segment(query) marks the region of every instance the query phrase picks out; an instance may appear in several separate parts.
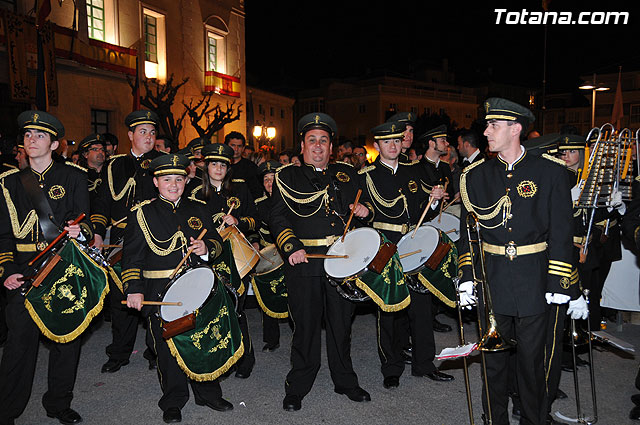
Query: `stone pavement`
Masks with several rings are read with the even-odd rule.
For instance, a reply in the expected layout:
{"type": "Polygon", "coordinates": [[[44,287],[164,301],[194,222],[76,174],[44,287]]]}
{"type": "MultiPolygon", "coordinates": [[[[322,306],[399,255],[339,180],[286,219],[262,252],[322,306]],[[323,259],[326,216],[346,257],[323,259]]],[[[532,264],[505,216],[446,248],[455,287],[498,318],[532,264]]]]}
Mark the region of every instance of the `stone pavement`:
{"type": "MultiPolygon", "coordinates": [[[[262,335],[259,310],[248,309],[250,329],[256,349],[256,366],[250,378],[242,381],[232,375],[222,382],[223,395],[236,406],[233,411],[221,413],[196,405],[192,397],[182,411],[184,424],[205,424],[209,423],[240,424],[469,424],[461,361],[446,361],[439,366],[442,370],[455,376],[455,382],[437,383],[425,378],[411,377],[408,367],[401,379],[399,388],[390,391],[383,388],[376,347],[375,316],[370,308],[361,305],[353,323],[352,358],[361,386],[371,393],[372,401],[368,403],[355,403],[334,392],[326,362],[326,354],[323,347],[323,362],[312,391],[303,401],[303,409],[298,412],[284,412],[281,407],[284,390],[284,379],[289,367],[289,349],[291,330],[285,322],[281,324],[281,347],[273,353],[262,353],[262,335]]],[[[156,404],[161,394],[155,370],[150,372],[142,355],[144,348],[144,329],[140,327],[134,353],[130,364],[113,374],[100,374],[101,365],[107,360],[104,350],[110,339],[110,326],[99,317],[93,327],[85,335],[72,407],[82,415],[86,424],[162,424],[162,413],[156,404]]],[[[639,362],[633,357],[617,350],[594,351],[598,399],[599,424],[632,424],[627,415],[632,406],[629,396],[638,392],[633,385],[639,362]]],[[[29,405],[17,424],[55,424],[59,422],[47,418],[41,404],[41,398],[46,388],[46,373],[48,358],[46,344],[41,344],[35,380],[29,405]]],[[[568,400],[556,401],[554,410],[575,418],[575,406],[572,374],[563,372],[561,387],[569,396],[568,400]]],[[[470,372],[476,420],[478,424],[481,411],[480,398],[481,390],[479,355],[473,355],[470,372]]],[[[455,327],[453,332],[436,335],[437,350],[458,345],[457,325],[453,318],[441,314],[438,319],[455,327]]],[[[611,323],[609,333],[640,347],[640,325],[625,324],[621,332],[616,332],[611,323]]],[[[583,400],[589,400],[587,368],[580,368],[583,400]]],[[[475,340],[473,325],[465,327],[467,340],[475,340]]]]}

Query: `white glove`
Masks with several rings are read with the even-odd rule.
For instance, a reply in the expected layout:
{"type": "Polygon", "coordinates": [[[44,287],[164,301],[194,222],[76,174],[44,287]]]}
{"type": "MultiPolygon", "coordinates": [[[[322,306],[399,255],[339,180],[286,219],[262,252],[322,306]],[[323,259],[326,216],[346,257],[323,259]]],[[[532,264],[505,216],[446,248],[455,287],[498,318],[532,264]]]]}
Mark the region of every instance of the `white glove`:
{"type": "Polygon", "coordinates": [[[570,301],[570,296],[562,294],[554,293],[546,293],[545,296],[546,300],[548,304],[564,304],[570,301]]]}
{"type": "Polygon", "coordinates": [[[465,281],[460,284],[458,288],[460,301],[460,307],[471,310],[472,306],[476,304],[476,297],[474,294],[474,286],[472,281],[465,281]]]}
{"type": "Polygon", "coordinates": [[[571,190],[571,194],[572,202],[574,202],[574,203],[579,199],[580,193],[581,191],[577,184],[576,186],[575,185],[571,190]]]}
{"type": "Polygon", "coordinates": [[[587,319],[588,315],[588,306],[584,297],[585,296],[581,296],[575,300],[571,300],[569,303],[569,307],[567,311],[567,315],[570,315],[572,319],[576,320],[583,319],[581,320],[587,319]]]}
{"type": "Polygon", "coordinates": [[[608,209],[609,213],[610,212],[614,209],[613,208],[617,209],[619,214],[623,216],[626,211],[626,206],[622,200],[622,194],[618,190],[614,190],[611,195],[611,205],[608,209]]]}

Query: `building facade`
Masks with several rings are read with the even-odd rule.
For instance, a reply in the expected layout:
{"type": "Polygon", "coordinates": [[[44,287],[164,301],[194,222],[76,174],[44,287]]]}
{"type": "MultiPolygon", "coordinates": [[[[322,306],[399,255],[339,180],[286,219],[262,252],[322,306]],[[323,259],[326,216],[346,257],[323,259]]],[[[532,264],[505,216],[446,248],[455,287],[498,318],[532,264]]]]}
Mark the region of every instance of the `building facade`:
{"type": "Polygon", "coordinates": [[[247,89],[248,93],[247,114],[247,125],[246,134],[248,135],[247,140],[253,142],[254,150],[257,150],[266,145],[272,148],[272,152],[276,153],[294,148],[295,141],[294,130],[294,107],[295,99],[272,92],[249,86],[247,89]],[[260,137],[253,137],[254,126],[259,126],[274,127],[276,131],[276,135],[272,140],[268,140],[264,135],[260,137]]]}
{"type": "MultiPolygon", "coordinates": [[[[246,131],[245,22],[243,0],[78,0],[74,2],[51,1],[51,12],[47,18],[52,24],[53,41],[49,51],[55,57],[53,79],[48,85],[49,111],[60,118],[66,129],[67,138],[78,140],[93,132],[112,132],[120,139],[119,152],[127,152],[129,144],[123,119],[135,106],[130,82],[135,85],[136,76],[142,81],[166,83],[171,77],[178,83],[188,77],[188,82],[178,90],[171,108],[174,117],[182,116],[186,105],[199,100],[207,93],[212,92],[211,105],[219,103],[223,109],[229,104],[241,105],[240,119],[225,126],[213,139],[221,139],[229,131],[246,131]]],[[[22,43],[27,52],[26,79],[33,78],[34,68],[35,39],[24,39],[13,34],[11,22],[20,21],[29,30],[37,19],[32,10],[34,2],[25,0],[6,0],[2,4],[4,18],[0,33],[0,67],[11,70],[11,66],[24,59],[15,55],[12,46],[22,43]]],[[[20,101],[12,91],[17,77],[10,73],[0,72],[0,99],[6,116],[0,123],[5,134],[11,134],[18,113],[34,105],[34,90],[20,101]]],[[[182,146],[198,135],[186,116],[178,142],[182,146]]],[[[209,116],[205,116],[200,124],[205,127],[209,116]]],[[[140,82],[140,93],[144,96],[145,90],[140,82]]]]}

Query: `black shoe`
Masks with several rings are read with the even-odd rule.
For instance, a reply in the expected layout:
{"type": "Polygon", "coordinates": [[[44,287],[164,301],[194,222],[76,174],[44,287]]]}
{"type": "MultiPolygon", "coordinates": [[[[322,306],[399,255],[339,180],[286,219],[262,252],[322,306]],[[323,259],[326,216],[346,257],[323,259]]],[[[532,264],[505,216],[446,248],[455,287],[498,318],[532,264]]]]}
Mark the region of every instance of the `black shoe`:
{"type": "Polygon", "coordinates": [[[433,318],[433,323],[432,328],[433,326],[433,331],[443,333],[450,332],[452,331],[452,327],[439,321],[435,318],[433,318]]]}
{"type": "Polygon", "coordinates": [[[172,407],[163,412],[163,421],[166,423],[178,423],[182,421],[182,418],[180,409],[176,407],[172,407]]]}
{"type": "Polygon", "coordinates": [[[74,409],[68,408],[56,413],[48,412],[46,413],[49,418],[54,418],[58,419],[60,423],[65,424],[74,424],[82,422],[82,418],[74,409]]]}
{"type": "Polygon", "coordinates": [[[152,370],[157,369],[157,356],[153,351],[148,348],[144,351],[143,356],[148,362],[148,366],[149,370],[152,370]]]}
{"type": "Polygon", "coordinates": [[[556,398],[558,400],[567,399],[568,397],[566,393],[560,389],[557,389],[556,398]]]}
{"type": "Polygon", "coordinates": [[[388,376],[390,377],[385,377],[383,381],[383,387],[387,389],[390,389],[399,387],[399,377],[393,376],[388,376]]]}
{"type": "Polygon", "coordinates": [[[521,418],[521,405],[520,400],[518,395],[516,395],[511,397],[512,401],[512,418],[517,419],[521,418]]]}
{"type": "Polygon", "coordinates": [[[629,418],[633,420],[640,420],[640,406],[634,406],[631,410],[629,414],[629,418]]]}
{"type": "Polygon", "coordinates": [[[357,402],[362,402],[371,400],[370,394],[360,387],[359,386],[354,388],[348,389],[343,389],[335,388],[334,391],[339,394],[345,395],[351,400],[357,402]]]}
{"type": "Polygon", "coordinates": [[[631,396],[631,400],[636,406],[640,406],[640,394],[635,394],[631,396]]]}
{"type": "Polygon", "coordinates": [[[119,360],[109,359],[102,367],[101,372],[104,373],[113,373],[118,371],[121,367],[129,364],[131,362],[127,359],[128,360],[119,360]]]}
{"type": "Polygon", "coordinates": [[[562,371],[574,373],[573,363],[571,362],[563,362],[561,366],[562,371]]]}
{"type": "Polygon", "coordinates": [[[272,352],[279,348],[279,344],[278,343],[274,344],[266,343],[268,344],[265,344],[262,350],[264,352],[272,352]]]}
{"type": "Polygon", "coordinates": [[[221,397],[220,398],[212,401],[195,400],[195,403],[200,406],[206,406],[214,410],[222,412],[227,411],[233,410],[234,405],[221,397]]]}
{"type": "Polygon", "coordinates": [[[302,398],[297,395],[290,394],[286,395],[283,401],[283,409],[286,411],[297,411],[301,409],[301,404],[302,398]]]}
{"type": "Polygon", "coordinates": [[[584,367],[589,365],[590,363],[586,360],[581,359],[581,358],[576,356],[576,365],[579,367],[584,367]]]}
{"type": "Polygon", "coordinates": [[[453,381],[454,377],[452,376],[439,371],[440,370],[435,370],[434,372],[422,374],[416,373],[411,372],[413,376],[422,377],[427,377],[432,380],[435,381],[442,382],[453,381]]]}
{"type": "Polygon", "coordinates": [[[235,377],[238,378],[242,379],[246,379],[250,377],[251,373],[250,371],[248,372],[236,371],[235,373],[235,377]]]}

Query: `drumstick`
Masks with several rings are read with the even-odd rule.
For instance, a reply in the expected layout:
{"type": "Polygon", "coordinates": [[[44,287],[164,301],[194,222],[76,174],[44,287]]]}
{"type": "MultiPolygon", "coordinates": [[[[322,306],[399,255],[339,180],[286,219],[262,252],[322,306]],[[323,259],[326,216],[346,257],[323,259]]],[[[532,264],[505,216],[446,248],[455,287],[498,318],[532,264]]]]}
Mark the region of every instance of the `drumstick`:
{"type": "Polygon", "coordinates": [[[335,255],[327,254],[329,255],[323,254],[305,254],[306,259],[307,258],[316,259],[347,259],[350,257],[347,255],[335,255]]]}
{"type": "Polygon", "coordinates": [[[454,203],[458,200],[459,200],[460,196],[459,194],[460,193],[456,194],[453,200],[444,206],[443,211],[445,211],[454,203]]]}
{"type": "MultiPolygon", "coordinates": [[[[178,271],[182,266],[187,259],[191,254],[195,248],[196,247],[190,247],[186,254],[177,266],[173,271],[169,277],[169,279],[173,279],[173,278],[178,271]]],[[[197,239],[197,240],[201,240],[206,233],[208,229],[204,228],[199,235],[197,239]]]]}
{"type": "MultiPolygon", "coordinates": [[[[229,209],[226,215],[230,215],[232,211],[235,207],[235,203],[232,203],[232,204],[229,209]]],[[[225,225],[225,224],[224,220],[219,227],[217,229],[218,233],[219,232],[224,229],[225,225]]]]}
{"type": "MultiPolygon", "coordinates": [[[[64,230],[41,252],[34,258],[28,263],[28,266],[32,266],[37,261],[46,253],[50,250],[63,238],[68,234],[68,231],[64,230]]],[[[85,213],[81,213],[70,225],[76,225],[85,218],[85,213]]]]}
{"type": "MultiPolygon", "coordinates": [[[[444,205],[444,200],[443,200],[440,205],[440,209],[438,219],[438,223],[440,223],[444,205]]],[[[444,189],[442,189],[446,192],[449,181],[447,178],[445,182],[444,189]]]]}
{"type": "MultiPolygon", "coordinates": [[[[164,306],[162,305],[171,306],[183,306],[182,302],[172,302],[152,301],[142,301],[141,303],[142,305],[159,306],[164,306]]],[[[121,304],[126,305],[127,301],[122,299],[121,304]]]]}
{"type": "Polygon", "coordinates": [[[116,226],[127,220],[127,216],[125,216],[125,217],[113,223],[112,222],[112,226],[116,226]]]}
{"type": "Polygon", "coordinates": [[[415,251],[399,255],[399,258],[402,259],[415,254],[421,253],[423,251],[420,249],[415,251]]]}
{"type": "Polygon", "coordinates": [[[341,241],[343,243],[353,217],[355,211],[356,205],[357,205],[359,200],[362,193],[362,189],[358,189],[358,191],[348,220],[346,225],[342,236],[341,241]]]}
{"type": "Polygon", "coordinates": [[[427,205],[424,210],[414,231],[411,237],[413,239],[415,236],[419,227],[420,227],[425,217],[428,210],[430,209],[433,202],[434,198],[430,197],[427,205]]]}
{"type": "Polygon", "coordinates": [[[102,245],[102,248],[121,248],[124,246],[122,245],[102,245]]]}

